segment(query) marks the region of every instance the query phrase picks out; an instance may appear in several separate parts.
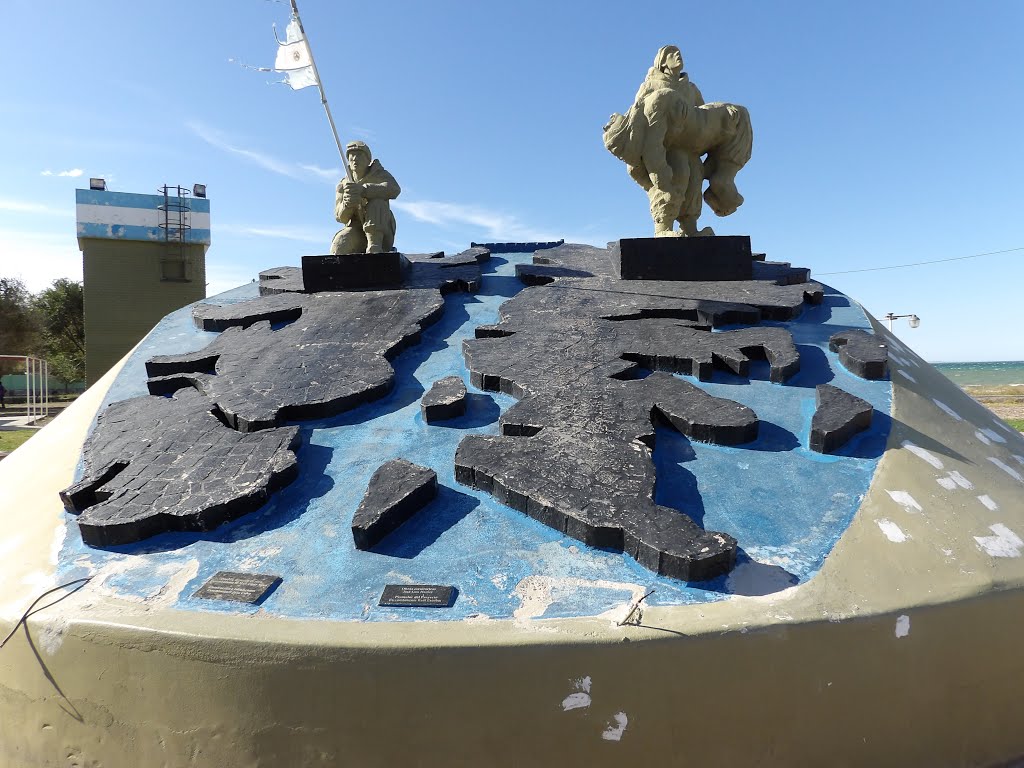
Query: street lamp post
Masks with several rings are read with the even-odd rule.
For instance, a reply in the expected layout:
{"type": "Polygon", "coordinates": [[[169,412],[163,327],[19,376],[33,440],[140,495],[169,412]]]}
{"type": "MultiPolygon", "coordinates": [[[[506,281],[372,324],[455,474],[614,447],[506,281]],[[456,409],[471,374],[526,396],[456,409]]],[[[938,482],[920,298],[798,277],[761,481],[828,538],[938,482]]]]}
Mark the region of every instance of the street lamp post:
{"type": "Polygon", "coordinates": [[[920,318],[915,314],[895,314],[890,312],[883,318],[889,322],[889,329],[891,333],[893,327],[892,323],[895,319],[908,318],[908,321],[911,328],[917,328],[920,324],[920,318]]]}

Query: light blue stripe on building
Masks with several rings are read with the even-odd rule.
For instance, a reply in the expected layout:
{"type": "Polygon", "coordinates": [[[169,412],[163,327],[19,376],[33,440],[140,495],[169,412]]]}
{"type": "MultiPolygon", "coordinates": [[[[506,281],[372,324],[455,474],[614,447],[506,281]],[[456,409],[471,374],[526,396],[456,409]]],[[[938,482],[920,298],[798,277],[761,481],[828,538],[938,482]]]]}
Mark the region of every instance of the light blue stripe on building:
{"type": "MultiPolygon", "coordinates": [[[[163,195],[101,191],[95,190],[76,189],[76,203],[80,205],[99,205],[130,208],[154,209],[164,204],[165,199],[163,195]]],[[[191,197],[185,198],[171,197],[167,201],[177,206],[183,202],[193,211],[197,213],[210,213],[210,199],[191,197]]]]}
{"type": "MultiPolygon", "coordinates": [[[[82,238],[115,239],[161,242],[165,241],[167,233],[163,228],[132,225],[79,222],[77,226],[77,237],[82,238]]],[[[209,245],[211,241],[211,229],[188,229],[184,242],[195,244],[209,245]]]]}

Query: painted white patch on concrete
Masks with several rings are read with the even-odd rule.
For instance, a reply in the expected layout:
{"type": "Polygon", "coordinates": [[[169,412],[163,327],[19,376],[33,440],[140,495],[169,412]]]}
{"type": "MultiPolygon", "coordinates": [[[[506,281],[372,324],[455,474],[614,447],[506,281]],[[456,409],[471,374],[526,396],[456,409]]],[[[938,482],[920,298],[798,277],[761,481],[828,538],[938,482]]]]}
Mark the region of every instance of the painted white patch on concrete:
{"type": "Polygon", "coordinates": [[[582,692],[578,692],[568,695],[562,702],[562,707],[563,711],[568,711],[576,709],[589,707],[591,704],[591,697],[588,693],[582,692]]]}
{"type": "Polygon", "coordinates": [[[1022,478],[1021,474],[1011,467],[1007,465],[999,459],[995,457],[989,457],[989,461],[991,462],[1019,482],[1024,482],[1024,478],[1022,478]]]}
{"type": "Polygon", "coordinates": [[[610,723],[602,735],[603,740],[615,741],[619,741],[624,733],[628,724],[628,717],[624,712],[620,712],[614,715],[614,723],[610,723]]]}
{"type": "Polygon", "coordinates": [[[1001,444],[1005,444],[1006,440],[1003,436],[991,429],[982,429],[979,431],[986,436],[991,440],[1001,444]]]}
{"type": "Polygon", "coordinates": [[[499,573],[494,575],[491,579],[492,584],[500,591],[505,591],[508,580],[508,575],[503,573],[499,573]]]}
{"type": "Polygon", "coordinates": [[[916,379],[911,375],[901,368],[897,368],[896,371],[899,375],[908,380],[912,383],[917,383],[916,379]]]}
{"type": "Polygon", "coordinates": [[[936,479],[937,483],[942,487],[947,490],[954,490],[957,486],[956,482],[952,478],[948,477],[940,477],[936,479]]]}
{"type": "Polygon", "coordinates": [[[1013,458],[1019,463],[1023,465],[1024,465],[1024,456],[1021,456],[1016,454],[1012,454],[1013,458]]]}
{"type": "Polygon", "coordinates": [[[565,698],[562,703],[563,711],[568,711],[574,709],[590,707],[591,701],[590,691],[591,691],[592,680],[590,676],[586,676],[573,681],[574,687],[578,690],[565,698]]]}
{"type": "Polygon", "coordinates": [[[999,508],[996,502],[987,495],[981,495],[976,498],[990,511],[997,511],[999,508]]]}
{"type": "Polygon", "coordinates": [[[966,490],[971,490],[974,486],[968,479],[959,472],[954,470],[949,472],[948,477],[959,487],[966,490]]]}
{"type": "Polygon", "coordinates": [[[911,441],[905,440],[902,444],[903,447],[932,466],[937,469],[945,469],[942,461],[936,457],[930,452],[918,446],[911,441]]]}
{"type": "Polygon", "coordinates": [[[906,637],[910,631],[910,617],[907,615],[900,615],[897,619],[895,627],[895,636],[898,638],[906,637]]]}
{"type": "Polygon", "coordinates": [[[991,445],[991,441],[982,431],[978,430],[979,431],[975,431],[975,437],[981,442],[986,445],[991,445]]]}
{"type": "Polygon", "coordinates": [[[1024,543],[1015,533],[1001,523],[993,525],[988,528],[996,535],[983,537],[974,537],[979,547],[991,557],[1016,558],[1021,556],[1021,548],[1024,543]]]}
{"type": "Polygon", "coordinates": [[[933,398],[932,401],[935,405],[957,421],[962,421],[962,417],[954,410],[944,403],[938,400],[933,398]]]}
{"type": "Polygon", "coordinates": [[[905,541],[909,538],[901,529],[897,524],[887,519],[882,518],[876,521],[883,534],[891,541],[895,543],[901,543],[905,541]]]}
{"type": "Polygon", "coordinates": [[[908,512],[915,513],[923,511],[920,505],[909,492],[901,490],[891,491],[893,490],[887,490],[888,495],[898,504],[908,512]]]}

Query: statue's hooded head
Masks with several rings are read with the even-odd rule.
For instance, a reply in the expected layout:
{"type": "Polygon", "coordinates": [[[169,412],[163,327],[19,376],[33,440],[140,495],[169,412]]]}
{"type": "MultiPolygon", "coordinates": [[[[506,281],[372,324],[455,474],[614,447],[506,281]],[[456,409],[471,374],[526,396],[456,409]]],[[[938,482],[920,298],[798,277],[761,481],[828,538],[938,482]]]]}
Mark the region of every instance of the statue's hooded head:
{"type": "Polygon", "coordinates": [[[369,167],[372,162],[372,155],[367,143],[360,141],[352,141],[346,145],[346,157],[348,165],[353,174],[357,179],[363,175],[369,167]]]}
{"type": "Polygon", "coordinates": [[[669,72],[676,67],[673,58],[678,55],[678,66],[677,73],[682,70],[683,63],[680,49],[674,45],[667,45],[659,49],[654,61],[653,70],[665,73],[669,72]]]}

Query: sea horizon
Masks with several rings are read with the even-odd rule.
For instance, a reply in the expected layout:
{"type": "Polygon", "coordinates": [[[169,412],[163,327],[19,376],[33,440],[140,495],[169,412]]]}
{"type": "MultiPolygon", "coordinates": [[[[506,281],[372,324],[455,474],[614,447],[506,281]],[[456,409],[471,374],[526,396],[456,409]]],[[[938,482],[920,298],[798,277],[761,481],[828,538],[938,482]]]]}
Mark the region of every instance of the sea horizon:
{"type": "Polygon", "coordinates": [[[932,363],[939,371],[961,387],[972,386],[1001,386],[1024,385],[1024,361],[973,361],[951,362],[936,362],[932,363]]]}

